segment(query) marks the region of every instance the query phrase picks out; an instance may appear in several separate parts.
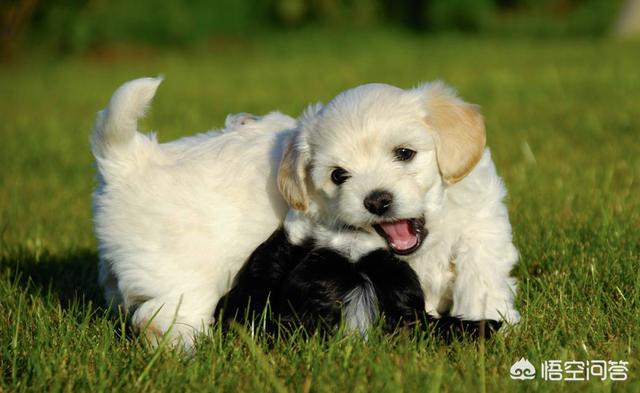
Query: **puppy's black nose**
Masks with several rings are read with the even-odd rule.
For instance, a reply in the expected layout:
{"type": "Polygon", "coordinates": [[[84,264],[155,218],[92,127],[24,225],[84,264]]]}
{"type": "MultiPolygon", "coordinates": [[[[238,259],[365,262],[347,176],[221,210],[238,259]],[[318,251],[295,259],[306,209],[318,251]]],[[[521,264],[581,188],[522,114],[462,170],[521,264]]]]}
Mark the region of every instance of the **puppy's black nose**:
{"type": "Polygon", "coordinates": [[[383,190],[373,190],[364,200],[364,205],[367,210],[372,213],[381,216],[388,210],[391,205],[393,201],[393,196],[390,192],[383,190]]]}

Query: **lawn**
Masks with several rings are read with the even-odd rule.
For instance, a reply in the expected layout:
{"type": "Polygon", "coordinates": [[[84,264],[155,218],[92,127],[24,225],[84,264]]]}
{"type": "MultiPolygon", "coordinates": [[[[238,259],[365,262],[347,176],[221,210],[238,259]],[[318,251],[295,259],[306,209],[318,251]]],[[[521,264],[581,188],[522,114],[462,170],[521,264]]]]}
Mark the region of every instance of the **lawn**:
{"type": "Polygon", "coordinates": [[[289,391],[318,392],[559,391],[640,391],[640,43],[587,39],[476,38],[453,36],[431,37],[389,32],[329,33],[305,32],[294,35],[272,35],[264,38],[218,40],[176,52],[134,47],[117,47],[77,57],[55,60],[34,53],[0,67],[0,364],[0,391],[289,391]],[[96,243],[92,231],[90,200],[95,174],[88,139],[94,116],[121,82],[141,76],[164,74],[166,78],[143,129],[158,130],[163,141],[222,125],[226,113],[243,111],[261,113],[276,109],[298,115],[307,103],[327,100],[340,91],[365,82],[377,81],[408,87],[425,80],[443,79],[456,87],[465,99],[481,105],[487,121],[488,139],[498,169],[509,190],[508,205],[521,260],[513,273],[521,282],[517,302],[523,318],[517,329],[485,343],[461,342],[448,345],[413,334],[385,336],[376,331],[365,341],[343,334],[329,340],[295,338],[270,344],[241,330],[223,337],[219,331],[201,340],[196,356],[186,357],[168,350],[153,351],[127,332],[123,321],[107,314],[97,283],[96,243]],[[510,366],[523,356],[539,368],[544,360],[628,360],[628,381],[549,382],[541,379],[518,381],[509,379],[510,366]]]}

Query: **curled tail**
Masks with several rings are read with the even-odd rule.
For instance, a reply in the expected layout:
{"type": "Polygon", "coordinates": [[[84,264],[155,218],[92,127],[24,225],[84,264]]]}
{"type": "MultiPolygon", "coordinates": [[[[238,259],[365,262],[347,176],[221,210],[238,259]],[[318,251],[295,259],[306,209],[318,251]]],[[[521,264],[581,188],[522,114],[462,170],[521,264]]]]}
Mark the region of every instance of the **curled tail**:
{"type": "Polygon", "coordinates": [[[108,160],[117,156],[117,152],[132,142],[137,131],[137,121],[143,116],[163,78],[140,78],[123,84],[113,95],[107,107],[98,113],[91,140],[92,151],[96,159],[108,160]]]}

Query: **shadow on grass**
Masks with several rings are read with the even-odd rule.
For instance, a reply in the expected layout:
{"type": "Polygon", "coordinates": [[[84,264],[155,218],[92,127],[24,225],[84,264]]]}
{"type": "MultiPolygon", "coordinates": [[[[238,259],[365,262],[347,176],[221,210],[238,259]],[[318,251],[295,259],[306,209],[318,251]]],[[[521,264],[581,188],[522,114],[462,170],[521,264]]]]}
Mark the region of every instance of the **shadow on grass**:
{"type": "Polygon", "coordinates": [[[29,296],[42,300],[46,307],[55,309],[59,307],[68,312],[70,317],[75,319],[79,322],[86,322],[88,314],[91,322],[106,318],[111,321],[116,334],[132,339],[136,336],[128,323],[122,325],[121,321],[127,321],[128,316],[110,310],[103,297],[102,290],[98,283],[98,257],[95,250],[82,249],[60,255],[44,254],[37,257],[31,253],[19,253],[15,256],[3,258],[0,262],[3,277],[8,275],[13,287],[17,286],[29,296]]]}
{"type": "Polygon", "coordinates": [[[30,294],[37,296],[49,296],[59,299],[61,307],[65,309],[70,307],[75,302],[87,303],[91,302],[95,307],[102,308],[106,307],[98,281],[98,258],[96,252],[92,250],[85,249],[64,255],[51,255],[45,254],[38,257],[31,254],[3,260],[2,265],[8,268],[14,281],[30,294]]]}

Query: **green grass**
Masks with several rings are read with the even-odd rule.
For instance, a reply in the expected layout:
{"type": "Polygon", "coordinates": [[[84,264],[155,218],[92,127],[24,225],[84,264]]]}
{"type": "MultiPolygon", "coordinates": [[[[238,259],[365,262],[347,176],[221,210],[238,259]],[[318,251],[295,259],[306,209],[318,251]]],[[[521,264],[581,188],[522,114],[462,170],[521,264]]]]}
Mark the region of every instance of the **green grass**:
{"type": "Polygon", "coordinates": [[[207,46],[169,53],[139,49],[54,61],[34,55],[0,68],[0,295],[1,391],[304,391],[324,392],[555,391],[640,391],[640,44],[587,40],[543,40],[417,36],[375,33],[282,35],[248,41],[217,41],[207,46]],[[297,115],[309,101],[327,100],[340,91],[364,82],[379,81],[406,87],[440,77],[458,88],[463,97],[483,106],[493,158],[510,191],[508,204],[521,261],[513,272],[521,284],[517,303],[523,317],[518,329],[482,345],[463,341],[449,346],[411,335],[385,336],[374,332],[366,342],[342,334],[328,341],[296,338],[270,345],[241,331],[222,338],[219,332],[201,341],[197,354],[190,359],[168,350],[153,351],[127,333],[122,321],[107,317],[96,280],[96,245],[92,230],[90,203],[94,171],[87,138],[96,111],[105,105],[114,88],[130,78],[163,73],[166,77],[144,128],[158,130],[163,141],[221,125],[226,113],[244,111],[259,113],[277,109],[297,115]],[[627,360],[630,364],[629,382],[578,382],[512,381],[508,376],[511,363],[524,356],[537,365],[544,360],[627,360]]]}

